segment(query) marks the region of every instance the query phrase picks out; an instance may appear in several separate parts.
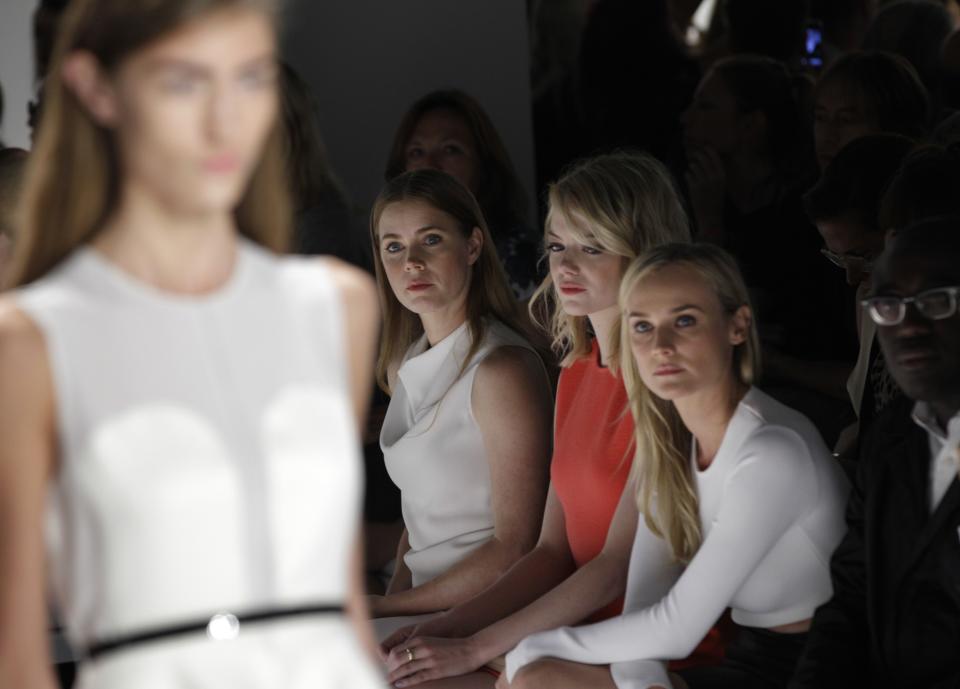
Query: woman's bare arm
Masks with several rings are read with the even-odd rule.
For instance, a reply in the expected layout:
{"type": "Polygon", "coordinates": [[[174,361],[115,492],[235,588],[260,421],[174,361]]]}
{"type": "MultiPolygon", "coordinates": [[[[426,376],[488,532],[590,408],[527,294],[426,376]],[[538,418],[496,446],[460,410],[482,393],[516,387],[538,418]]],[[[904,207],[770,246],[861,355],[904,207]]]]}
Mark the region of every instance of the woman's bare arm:
{"type": "MultiPolygon", "coordinates": [[[[565,523],[562,507],[551,486],[548,496],[540,539],[534,549],[518,562],[503,576],[481,594],[455,607],[437,619],[437,625],[445,628],[445,633],[439,635],[463,637],[473,634],[521,609],[546,593],[574,572],[575,565],[566,536],[565,523]]],[[[424,629],[422,633],[429,635],[433,633],[431,629],[424,629]]]]}
{"type": "Polygon", "coordinates": [[[364,272],[336,259],[322,258],[322,263],[328,268],[340,293],[342,312],[344,316],[345,332],[344,350],[349,358],[350,387],[358,429],[364,428],[372,390],[373,366],[379,331],[380,317],[375,286],[371,278],[364,272]]]}
{"type": "MultiPolygon", "coordinates": [[[[322,260],[329,270],[340,292],[345,325],[345,352],[349,358],[350,384],[353,407],[358,429],[364,429],[372,386],[373,364],[379,326],[379,311],[374,283],[364,272],[337,260],[328,258],[322,260]]],[[[364,575],[363,552],[358,524],[358,533],[351,556],[348,594],[346,603],[348,615],[361,643],[373,659],[379,660],[364,589],[364,575]]]]}
{"type": "Polygon", "coordinates": [[[502,347],[492,353],[479,365],[472,391],[473,412],[479,426],[490,468],[494,525],[493,537],[447,571],[425,584],[378,600],[373,613],[378,617],[427,613],[447,609],[476,595],[489,586],[534,546],[540,526],[547,486],[550,447],[552,406],[549,384],[539,359],[530,350],[514,347],[502,347]]]}
{"type": "Polygon", "coordinates": [[[43,516],[47,484],[54,470],[56,447],[54,393],[42,335],[33,323],[6,298],[0,301],[0,456],[0,686],[30,689],[52,689],[56,686],[48,650],[43,535],[43,516]]]}
{"type": "Polygon", "coordinates": [[[346,605],[346,612],[356,632],[360,644],[373,660],[378,663],[382,660],[380,656],[370,620],[370,616],[364,589],[364,561],[361,539],[358,533],[351,555],[349,583],[346,605]]]}
{"type": "MultiPolygon", "coordinates": [[[[577,623],[624,592],[631,548],[637,521],[637,512],[632,491],[628,488],[623,492],[601,553],[550,590],[515,612],[465,638],[436,638],[431,636],[433,620],[427,622],[403,639],[397,639],[387,658],[388,680],[392,683],[402,681],[404,686],[412,686],[423,682],[462,674],[479,668],[510,649],[531,633],[577,623]],[[417,661],[408,663],[406,648],[412,649],[417,661]]],[[[492,589],[468,605],[482,601],[494,607],[506,608],[505,601],[517,602],[505,585],[525,562],[526,558],[496,585],[498,595],[491,595],[492,589]]],[[[442,624],[443,616],[436,622],[442,624]]]]}
{"type": "Polygon", "coordinates": [[[395,560],[394,571],[386,591],[387,595],[395,594],[410,589],[412,585],[412,575],[404,560],[404,556],[409,549],[409,544],[407,531],[404,527],[401,537],[398,542],[395,560]]]}
{"type": "Polygon", "coordinates": [[[423,622],[400,629],[381,643],[382,650],[387,651],[415,636],[460,638],[468,636],[524,607],[554,587],[574,571],[575,564],[567,541],[562,507],[551,486],[548,495],[540,538],[535,548],[522,558],[509,570],[489,587],[475,597],[423,622]]]}
{"type": "Polygon", "coordinates": [[[533,632],[579,623],[595,611],[608,604],[624,593],[631,549],[635,533],[638,515],[634,497],[628,483],[621,496],[602,551],[550,591],[517,612],[487,627],[473,635],[472,641],[485,657],[493,658],[509,650],[525,637],[533,632]]]}

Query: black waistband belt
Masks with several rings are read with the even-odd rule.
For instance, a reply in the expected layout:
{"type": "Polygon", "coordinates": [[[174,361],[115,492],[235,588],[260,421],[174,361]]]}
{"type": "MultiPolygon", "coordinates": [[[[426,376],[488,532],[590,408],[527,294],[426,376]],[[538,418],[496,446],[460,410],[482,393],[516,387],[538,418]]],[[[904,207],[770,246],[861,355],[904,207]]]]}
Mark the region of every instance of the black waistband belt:
{"type": "Polygon", "coordinates": [[[241,624],[266,621],[284,618],[323,614],[341,614],[345,611],[342,605],[316,605],[291,608],[279,608],[235,613],[225,612],[217,613],[207,618],[148,630],[98,642],[88,648],[85,657],[89,659],[130,647],[171,637],[205,631],[210,638],[216,640],[226,640],[236,638],[239,634],[241,624]]]}

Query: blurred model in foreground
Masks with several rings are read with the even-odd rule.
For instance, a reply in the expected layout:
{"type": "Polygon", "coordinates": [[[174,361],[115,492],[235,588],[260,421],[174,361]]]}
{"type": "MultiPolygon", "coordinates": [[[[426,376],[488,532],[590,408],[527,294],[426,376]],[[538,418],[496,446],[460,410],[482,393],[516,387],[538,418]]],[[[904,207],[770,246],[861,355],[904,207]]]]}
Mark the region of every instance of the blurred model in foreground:
{"type": "Polygon", "coordinates": [[[361,273],[332,261],[278,257],[286,242],[290,211],[277,128],[276,50],[273,2],[249,0],[74,0],[63,20],[46,89],[43,119],[24,190],[25,213],[11,269],[14,289],[0,305],[0,687],[53,688],[46,645],[45,578],[50,577],[71,640],[83,658],[77,683],[81,689],[375,687],[379,684],[369,653],[356,543],[361,487],[356,430],[370,384],[376,323],[375,288],[361,273]],[[45,560],[43,518],[56,528],[45,560]]]}

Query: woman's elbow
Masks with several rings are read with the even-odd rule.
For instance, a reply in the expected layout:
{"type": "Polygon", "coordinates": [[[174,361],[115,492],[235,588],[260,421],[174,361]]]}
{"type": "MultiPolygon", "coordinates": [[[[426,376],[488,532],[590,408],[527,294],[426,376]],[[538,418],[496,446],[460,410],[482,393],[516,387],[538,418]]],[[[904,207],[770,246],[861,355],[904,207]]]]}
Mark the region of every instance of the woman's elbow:
{"type": "Polygon", "coordinates": [[[494,537],[492,543],[496,553],[495,564],[497,575],[501,575],[534,550],[536,543],[536,539],[522,536],[494,537]]]}
{"type": "Polygon", "coordinates": [[[665,650],[663,654],[664,657],[671,660],[680,660],[688,658],[697,648],[702,640],[702,638],[696,638],[692,635],[688,633],[681,633],[674,638],[667,640],[665,650]]]}
{"type": "Polygon", "coordinates": [[[593,576],[599,580],[599,585],[606,590],[620,593],[616,594],[621,596],[626,589],[629,563],[627,559],[606,551],[602,551],[586,565],[594,572],[593,576]]]}

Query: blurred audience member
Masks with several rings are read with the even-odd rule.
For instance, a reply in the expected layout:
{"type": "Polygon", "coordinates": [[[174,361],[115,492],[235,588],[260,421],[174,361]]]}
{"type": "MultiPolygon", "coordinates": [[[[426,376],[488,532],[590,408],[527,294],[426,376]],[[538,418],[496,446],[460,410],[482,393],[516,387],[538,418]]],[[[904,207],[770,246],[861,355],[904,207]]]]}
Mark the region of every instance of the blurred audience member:
{"type": "MultiPolygon", "coordinates": [[[[825,245],[821,252],[829,262],[844,271],[848,284],[855,289],[855,306],[868,294],[873,263],[883,250],[885,226],[880,221],[881,197],[914,143],[908,138],[893,134],[879,134],[861,137],[842,149],[827,167],[819,181],[804,197],[807,215],[816,225],[825,245]]],[[[846,388],[859,422],[847,428],[839,440],[835,451],[842,457],[854,458],[857,436],[865,432],[876,415],[901,394],[890,376],[878,346],[874,346],[875,325],[870,318],[861,316],[857,308],[857,324],[860,348],[856,365],[846,382],[846,388]]]]}
{"type": "MultiPolygon", "coordinates": [[[[802,211],[801,192],[813,174],[812,145],[796,97],[807,80],[792,76],[780,62],[760,56],[739,56],[719,61],[703,79],[684,118],[684,139],[689,163],[686,178],[692,207],[700,238],[722,245],[737,258],[757,309],[763,342],[769,352],[771,366],[765,382],[791,383],[800,379],[803,388],[819,384],[819,392],[844,399],[842,382],[832,387],[820,377],[800,370],[802,362],[853,359],[855,334],[843,305],[845,289],[839,276],[831,273],[817,256],[816,233],[802,211]],[[808,327],[813,321],[822,324],[817,328],[808,327]]],[[[819,398],[808,402],[790,397],[788,403],[801,409],[821,426],[831,415],[817,413],[824,406],[819,398]]]]}
{"type": "Polygon", "coordinates": [[[665,163],[677,158],[680,150],[679,116],[688,105],[699,76],[699,69],[672,26],[666,0],[598,0],[593,7],[581,46],[580,99],[586,119],[588,153],[626,147],[644,150],[665,163]]]}
{"type": "Polygon", "coordinates": [[[815,174],[810,128],[803,118],[802,97],[810,81],[790,73],[782,63],[762,56],[739,56],[719,61],[703,79],[684,118],[684,139],[688,162],[686,180],[699,238],[721,245],[737,258],[757,311],[767,364],[762,385],[784,402],[808,415],[829,440],[840,431],[839,418],[847,406],[843,381],[851,365],[821,370],[821,362],[852,362],[856,353],[856,337],[848,292],[841,277],[829,269],[817,255],[819,245],[815,231],[804,215],[801,195],[815,174]],[[808,327],[814,321],[821,327],[808,327]]]}
{"type": "Polygon", "coordinates": [[[907,60],[897,55],[879,52],[854,52],[839,59],[821,76],[814,93],[814,129],[817,160],[822,171],[842,147],[857,137],[868,134],[886,132],[900,134],[918,140],[927,130],[930,110],[928,94],[916,72],[907,60]]]}
{"type": "Polygon", "coordinates": [[[932,103],[932,115],[939,116],[943,89],[942,46],[954,27],[951,16],[941,3],[925,0],[899,0],[881,8],[869,26],[862,45],[863,50],[884,51],[900,55],[911,63],[928,92],[932,103]]]}
{"type": "Polygon", "coordinates": [[[443,90],[429,93],[415,102],[405,114],[394,136],[386,165],[385,178],[389,181],[406,171],[430,168],[447,172],[472,192],[483,210],[499,257],[506,271],[511,288],[517,298],[526,299],[532,294],[538,283],[537,263],[538,255],[536,239],[528,223],[527,198],[506,148],[488,115],[476,100],[461,91],[443,90]]]}
{"type": "Polygon", "coordinates": [[[683,115],[683,138],[688,164],[686,176],[696,227],[701,238],[727,245],[728,235],[738,229],[729,226],[726,210],[747,214],[775,203],[790,189],[804,182],[810,172],[812,144],[804,127],[798,97],[803,81],[791,76],[781,62],[758,56],[740,56],[721,60],[705,76],[697,88],[691,105],[683,115]]]}
{"type": "Polygon", "coordinates": [[[960,215],[960,148],[954,146],[947,148],[930,145],[919,148],[906,157],[900,169],[890,182],[881,202],[879,213],[880,228],[888,233],[898,231],[921,220],[944,215],[960,215]]]}

